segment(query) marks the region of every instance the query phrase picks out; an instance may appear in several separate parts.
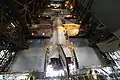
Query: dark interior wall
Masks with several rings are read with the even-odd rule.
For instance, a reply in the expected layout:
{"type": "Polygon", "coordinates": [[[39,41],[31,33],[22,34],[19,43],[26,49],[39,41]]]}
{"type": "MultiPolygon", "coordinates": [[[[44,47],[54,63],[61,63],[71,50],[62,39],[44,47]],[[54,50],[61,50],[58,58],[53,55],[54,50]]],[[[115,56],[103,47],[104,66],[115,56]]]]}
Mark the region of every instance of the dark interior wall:
{"type": "Polygon", "coordinates": [[[118,29],[120,29],[120,0],[94,0],[94,2],[93,2],[91,10],[94,15],[102,22],[108,27],[110,31],[114,32],[118,29]]]}

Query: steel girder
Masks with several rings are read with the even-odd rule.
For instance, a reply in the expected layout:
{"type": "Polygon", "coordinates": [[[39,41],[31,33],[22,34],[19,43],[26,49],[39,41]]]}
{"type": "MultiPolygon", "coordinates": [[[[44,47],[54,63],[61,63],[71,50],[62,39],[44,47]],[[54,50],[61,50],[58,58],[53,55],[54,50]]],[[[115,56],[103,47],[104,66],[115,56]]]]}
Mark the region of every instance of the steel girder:
{"type": "Polygon", "coordinates": [[[44,1],[36,0],[10,0],[12,1],[6,0],[1,0],[0,3],[0,72],[3,71],[7,71],[7,70],[9,66],[12,62],[14,58],[17,51],[23,49],[23,48],[27,48],[28,46],[26,42],[27,42],[25,38],[29,32],[29,26],[26,25],[28,24],[32,24],[32,19],[34,23],[35,16],[36,18],[38,11],[38,9],[45,7],[44,6],[45,1],[44,3],[44,1]]]}
{"type": "Polygon", "coordinates": [[[13,61],[14,58],[17,51],[23,48],[24,48],[24,47],[26,43],[25,43],[26,41],[24,36],[23,33],[21,25],[18,23],[18,19],[17,21],[14,16],[11,16],[11,13],[6,11],[6,7],[2,8],[1,7],[0,14],[0,72],[5,71],[7,71],[9,66],[13,61]]]}
{"type": "Polygon", "coordinates": [[[12,62],[12,61],[14,58],[17,51],[18,50],[16,50],[13,48],[14,44],[13,44],[9,41],[6,40],[6,38],[5,40],[1,34],[0,37],[0,72],[3,72],[8,70],[9,66],[12,62]]]}
{"type": "Polygon", "coordinates": [[[15,6],[17,7],[18,11],[18,12],[23,19],[24,21],[24,23],[28,24],[26,23],[31,24],[32,24],[36,18],[38,13],[40,12],[38,11],[44,9],[45,5],[44,5],[46,0],[40,0],[42,1],[38,0],[24,0],[26,1],[22,0],[15,0],[15,6]]]}
{"type": "Polygon", "coordinates": [[[24,46],[23,44],[25,44],[25,36],[24,31],[28,32],[27,31],[27,30],[23,28],[22,24],[21,23],[17,18],[15,18],[17,17],[12,14],[12,10],[8,10],[10,9],[7,7],[1,7],[0,12],[0,33],[4,35],[5,38],[9,39],[9,41],[10,41],[16,45],[16,46],[20,48],[24,46]]]}

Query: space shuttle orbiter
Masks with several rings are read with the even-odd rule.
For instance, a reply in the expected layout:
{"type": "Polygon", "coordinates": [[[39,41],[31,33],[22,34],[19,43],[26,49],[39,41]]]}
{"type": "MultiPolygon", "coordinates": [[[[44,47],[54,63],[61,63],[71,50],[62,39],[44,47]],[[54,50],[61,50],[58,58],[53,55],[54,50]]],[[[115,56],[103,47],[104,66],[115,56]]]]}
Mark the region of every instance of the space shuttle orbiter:
{"type": "Polygon", "coordinates": [[[77,35],[79,31],[80,25],[71,23],[69,24],[63,24],[62,19],[60,17],[56,17],[53,21],[53,26],[52,24],[53,28],[53,31],[51,39],[50,37],[49,48],[49,57],[50,59],[55,58],[59,58],[60,54],[62,57],[63,55],[61,55],[61,54],[60,47],[57,45],[60,45],[62,49],[62,50],[67,58],[72,58],[73,57],[72,52],[72,45],[70,41],[65,37],[69,36],[73,36],[77,35]]]}

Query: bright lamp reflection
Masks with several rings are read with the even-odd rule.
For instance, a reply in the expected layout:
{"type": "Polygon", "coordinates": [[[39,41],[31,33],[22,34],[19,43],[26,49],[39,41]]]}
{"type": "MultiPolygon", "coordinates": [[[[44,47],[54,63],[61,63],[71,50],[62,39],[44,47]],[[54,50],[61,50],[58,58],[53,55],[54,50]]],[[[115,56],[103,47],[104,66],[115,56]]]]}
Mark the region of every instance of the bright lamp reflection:
{"type": "Polygon", "coordinates": [[[27,79],[27,76],[21,75],[17,77],[17,80],[20,80],[27,79]]]}
{"type": "Polygon", "coordinates": [[[52,67],[52,65],[48,65],[47,68],[46,76],[49,77],[62,76],[64,75],[64,71],[63,70],[59,70],[55,71],[52,67]]]}

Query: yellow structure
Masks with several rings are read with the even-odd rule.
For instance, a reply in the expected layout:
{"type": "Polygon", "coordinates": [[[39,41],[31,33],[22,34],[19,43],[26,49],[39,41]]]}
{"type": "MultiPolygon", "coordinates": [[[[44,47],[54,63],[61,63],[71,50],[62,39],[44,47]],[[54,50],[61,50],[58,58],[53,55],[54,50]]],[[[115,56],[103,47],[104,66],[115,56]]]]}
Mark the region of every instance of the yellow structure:
{"type": "Polygon", "coordinates": [[[63,26],[58,26],[57,29],[59,30],[66,31],[69,36],[75,36],[79,33],[80,27],[80,25],[78,24],[63,24],[63,26]]]}

